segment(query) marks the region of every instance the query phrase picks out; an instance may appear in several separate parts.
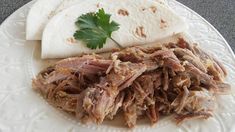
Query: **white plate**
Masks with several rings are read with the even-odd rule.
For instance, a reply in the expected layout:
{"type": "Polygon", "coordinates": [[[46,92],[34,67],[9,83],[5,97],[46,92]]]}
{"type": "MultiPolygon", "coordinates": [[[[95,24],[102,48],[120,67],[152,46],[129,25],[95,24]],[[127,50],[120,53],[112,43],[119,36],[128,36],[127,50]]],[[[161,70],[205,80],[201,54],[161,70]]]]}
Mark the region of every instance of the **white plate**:
{"type": "MultiPolygon", "coordinates": [[[[85,125],[80,123],[71,117],[47,104],[42,98],[31,89],[31,80],[41,67],[47,65],[49,61],[41,61],[38,53],[40,53],[39,42],[25,40],[25,20],[29,9],[33,2],[30,3],[19,9],[6,20],[0,27],[0,109],[0,132],[73,132],[84,131],[89,132],[94,131],[132,131],[134,130],[147,132],[148,131],[169,131],[180,132],[184,131],[197,132],[209,131],[218,132],[224,132],[235,131],[235,99],[234,95],[222,96],[218,97],[218,110],[215,112],[214,117],[205,121],[199,120],[188,121],[180,126],[176,126],[171,120],[173,118],[167,117],[161,120],[157,125],[151,127],[147,124],[139,123],[135,129],[131,130],[122,127],[122,122],[118,120],[107,122],[99,126],[92,124],[85,125]]],[[[230,83],[233,89],[235,86],[235,57],[231,49],[225,40],[214,27],[192,10],[181,4],[173,0],[169,0],[169,5],[190,24],[190,28],[189,29],[190,33],[201,46],[201,47],[214,55],[225,65],[228,70],[229,74],[226,81],[230,83]]]]}

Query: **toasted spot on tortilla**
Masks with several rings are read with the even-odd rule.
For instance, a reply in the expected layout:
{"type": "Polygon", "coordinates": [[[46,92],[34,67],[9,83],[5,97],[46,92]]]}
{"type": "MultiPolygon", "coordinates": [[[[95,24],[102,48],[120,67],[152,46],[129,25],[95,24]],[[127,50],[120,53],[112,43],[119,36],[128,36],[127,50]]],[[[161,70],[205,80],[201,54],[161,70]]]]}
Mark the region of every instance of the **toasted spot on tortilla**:
{"type": "Polygon", "coordinates": [[[145,33],[144,32],[144,27],[142,26],[140,26],[136,28],[135,32],[139,37],[146,38],[147,37],[145,33]]]}
{"type": "Polygon", "coordinates": [[[141,10],[144,11],[148,10],[149,12],[149,10],[153,12],[154,13],[156,13],[157,9],[157,7],[155,6],[151,6],[147,8],[143,7],[142,6],[141,10]]]}
{"type": "Polygon", "coordinates": [[[167,26],[167,22],[165,20],[161,19],[160,24],[160,28],[166,28],[167,26]]]}
{"type": "Polygon", "coordinates": [[[161,23],[166,23],[166,21],[162,19],[161,18],[161,23]]]}
{"type": "Polygon", "coordinates": [[[48,14],[48,19],[52,18],[55,14],[55,11],[51,11],[49,15],[48,14]]]}
{"type": "Polygon", "coordinates": [[[127,10],[123,9],[119,9],[118,12],[119,15],[125,16],[129,16],[129,12],[127,10]]]}
{"type": "Polygon", "coordinates": [[[165,3],[161,1],[159,3],[163,5],[165,5],[165,3]]]}
{"type": "Polygon", "coordinates": [[[100,3],[97,3],[96,6],[98,9],[100,7],[100,3]]]}
{"type": "Polygon", "coordinates": [[[70,37],[72,38],[67,38],[67,40],[66,40],[69,44],[73,44],[77,42],[76,41],[74,37],[70,37]]]}
{"type": "Polygon", "coordinates": [[[153,13],[156,13],[157,9],[155,6],[151,6],[150,8],[153,13]]]}

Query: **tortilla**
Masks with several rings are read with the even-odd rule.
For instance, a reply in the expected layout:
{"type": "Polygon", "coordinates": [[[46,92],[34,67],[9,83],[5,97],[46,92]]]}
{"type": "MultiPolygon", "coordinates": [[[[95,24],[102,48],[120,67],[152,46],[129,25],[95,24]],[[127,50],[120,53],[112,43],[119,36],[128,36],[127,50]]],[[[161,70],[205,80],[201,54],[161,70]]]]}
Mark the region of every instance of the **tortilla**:
{"type": "Polygon", "coordinates": [[[51,18],[55,14],[54,10],[59,7],[61,3],[64,0],[38,0],[31,8],[28,15],[26,25],[26,40],[41,40],[42,34],[43,31],[45,26],[51,18]]]}
{"type": "MultiPolygon", "coordinates": [[[[88,2],[89,0],[85,1],[87,0],[38,0],[32,7],[29,12],[27,19],[26,32],[26,40],[41,40],[42,36],[42,33],[46,25],[50,20],[51,18],[57,14],[65,9],[74,5],[83,3],[84,2],[88,2]]],[[[164,5],[166,5],[166,0],[153,0],[160,3],[164,5]]]]}
{"type": "Polygon", "coordinates": [[[156,2],[148,0],[99,0],[99,2],[96,0],[89,0],[91,1],[75,5],[65,10],[53,17],[46,27],[43,34],[42,45],[42,58],[64,58],[73,56],[77,56],[86,53],[97,53],[106,52],[118,47],[113,41],[108,39],[103,49],[92,50],[88,48],[80,41],[76,41],[73,39],[73,35],[77,29],[75,22],[80,15],[90,12],[96,12],[99,8],[103,8],[108,13],[112,15],[110,18],[120,24],[120,30],[113,32],[112,37],[124,47],[132,46],[137,45],[143,45],[148,43],[152,43],[162,39],[184,31],[187,29],[187,25],[182,19],[169,9],[156,2]],[[119,10],[124,10],[128,12],[128,15],[122,14],[118,14],[119,10]]]}

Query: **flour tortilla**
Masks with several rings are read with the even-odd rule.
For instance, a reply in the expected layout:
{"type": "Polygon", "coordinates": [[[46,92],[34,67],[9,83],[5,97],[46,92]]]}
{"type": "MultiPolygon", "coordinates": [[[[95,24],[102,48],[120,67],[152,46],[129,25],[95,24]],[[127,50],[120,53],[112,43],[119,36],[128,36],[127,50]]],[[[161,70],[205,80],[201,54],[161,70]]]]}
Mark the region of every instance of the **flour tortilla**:
{"type": "Polygon", "coordinates": [[[51,18],[53,15],[54,17],[55,12],[54,12],[56,8],[58,8],[63,0],[38,0],[31,8],[28,15],[26,25],[26,40],[41,40],[42,34],[43,31],[45,26],[51,18]]]}
{"type": "Polygon", "coordinates": [[[108,13],[112,15],[110,18],[120,24],[120,29],[112,34],[112,37],[124,47],[136,45],[142,45],[155,42],[162,39],[184,31],[187,29],[187,25],[182,19],[169,9],[156,2],[148,0],[99,0],[99,2],[96,0],[89,0],[89,2],[85,2],[71,7],[65,10],[53,17],[46,27],[43,34],[42,45],[42,58],[64,58],[73,56],[77,56],[86,53],[97,53],[106,52],[118,47],[114,42],[108,39],[103,49],[92,50],[88,48],[80,41],[71,42],[73,35],[77,29],[75,22],[80,15],[90,12],[96,12],[99,8],[103,8],[108,13]],[[120,9],[128,11],[129,15],[125,16],[118,14],[118,12],[120,9]],[[153,9],[157,9],[154,12],[153,9]],[[99,4],[99,7],[96,5],[99,4]]]}
{"type": "MultiPolygon", "coordinates": [[[[69,7],[71,7],[71,6],[83,3],[85,1],[85,2],[89,2],[89,0],[67,0],[63,0],[60,5],[56,10],[55,12],[58,13],[69,7]]],[[[166,1],[167,0],[152,0],[166,6],[168,5],[166,1]]],[[[99,2],[99,0],[96,1],[99,2]]]]}
{"type": "MultiPolygon", "coordinates": [[[[51,18],[60,12],[74,5],[83,3],[84,2],[89,2],[89,0],[38,0],[32,7],[29,12],[27,19],[26,32],[26,40],[41,40],[43,31],[46,25],[50,20],[51,18]]],[[[158,2],[164,5],[166,5],[166,0],[155,0],[153,1],[158,2]]],[[[100,0],[96,0],[98,1],[100,0]]]]}

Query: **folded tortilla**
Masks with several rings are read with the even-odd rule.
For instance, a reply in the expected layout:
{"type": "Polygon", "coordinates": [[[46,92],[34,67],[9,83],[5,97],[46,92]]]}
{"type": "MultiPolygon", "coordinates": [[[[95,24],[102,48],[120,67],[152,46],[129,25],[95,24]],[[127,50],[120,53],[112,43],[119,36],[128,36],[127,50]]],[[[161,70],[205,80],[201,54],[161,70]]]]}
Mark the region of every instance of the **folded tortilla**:
{"type": "MultiPolygon", "coordinates": [[[[26,32],[26,40],[41,40],[43,31],[46,25],[50,20],[51,18],[57,14],[65,9],[74,5],[83,3],[84,2],[88,2],[89,4],[89,0],[38,0],[32,7],[29,12],[27,19],[26,32]]],[[[166,0],[153,0],[164,5],[166,5],[166,0]]],[[[97,0],[98,3],[99,0],[97,0]]]]}
{"type": "Polygon", "coordinates": [[[31,8],[28,14],[26,22],[26,40],[41,40],[42,36],[42,33],[45,27],[45,26],[48,22],[55,14],[55,9],[58,8],[63,0],[38,0],[31,8]]]}
{"type": "Polygon", "coordinates": [[[75,25],[77,18],[83,14],[90,12],[95,12],[102,7],[107,13],[111,14],[111,19],[115,21],[120,24],[120,30],[113,32],[112,37],[113,38],[124,47],[132,46],[137,45],[142,45],[155,42],[181,32],[184,32],[187,28],[187,24],[177,15],[169,9],[156,2],[149,0],[89,0],[89,2],[85,2],[80,4],[75,5],[61,12],[52,18],[46,27],[43,33],[42,46],[42,58],[64,58],[73,56],[77,56],[82,54],[107,52],[119,47],[113,41],[108,39],[106,43],[102,49],[90,50],[92,49],[87,48],[85,44],[80,41],[74,40],[73,35],[77,29],[75,25]],[[119,13],[120,10],[127,12],[126,14],[119,13]]]}

